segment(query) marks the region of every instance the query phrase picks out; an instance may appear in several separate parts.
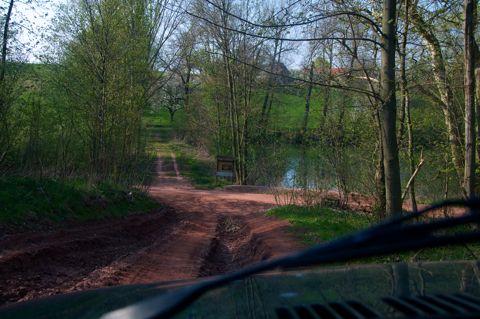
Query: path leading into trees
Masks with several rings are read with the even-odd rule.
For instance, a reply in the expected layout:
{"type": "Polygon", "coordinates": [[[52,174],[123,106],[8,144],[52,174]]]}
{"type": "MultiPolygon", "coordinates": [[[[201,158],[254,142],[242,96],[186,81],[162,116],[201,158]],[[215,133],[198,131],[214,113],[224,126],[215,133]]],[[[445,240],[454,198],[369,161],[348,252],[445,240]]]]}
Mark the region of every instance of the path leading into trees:
{"type": "Polygon", "coordinates": [[[197,190],[181,177],[174,154],[161,154],[157,161],[157,177],[150,191],[151,195],[169,207],[153,213],[132,216],[119,220],[84,224],[59,231],[26,233],[3,238],[0,242],[0,304],[22,301],[55,294],[122,284],[147,283],[166,280],[189,279],[219,274],[237,269],[251,263],[292,252],[301,248],[297,240],[286,230],[287,222],[264,216],[264,212],[275,205],[274,197],[270,195],[220,190],[197,190]]]}
{"type": "MultiPolygon", "coordinates": [[[[173,238],[175,249],[167,245],[164,251],[155,247],[146,251],[140,258],[141,267],[131,267],[122,282],[129,283],[146,282],[213,275],[237,269],[247,264],[264,259],[278,256],[300,249],[299,243],[286,230],[288,223],[274,218],[265,217],[264,212],[275,205],[274,197],[270,195],[219,190],[200,190],[193,188],[189,182],[181,177],[174,153],[161,155],[157,161],[157,179],[149,191],[153,197],[175,209],[182,219],[173,238]]],[[[159,247],[164,246],[161,242],[159,247]]]]}

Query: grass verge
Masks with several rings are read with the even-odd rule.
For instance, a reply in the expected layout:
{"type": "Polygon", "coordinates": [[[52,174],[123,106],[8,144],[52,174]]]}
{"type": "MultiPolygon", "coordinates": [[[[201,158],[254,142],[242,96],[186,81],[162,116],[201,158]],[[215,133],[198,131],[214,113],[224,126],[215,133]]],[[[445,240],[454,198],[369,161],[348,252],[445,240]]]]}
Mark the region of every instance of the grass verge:
{"type": "Polygon", "coordinates": [[[29,178],[15,178],[0,178],[0,224],[15,229],[34,229],[49,225],[120,217],[130,214],[147,212],[159,207],[158,203],[139,190],[133,189],[125,190],[111,184],[89,185],[81,181],[72,181],[66,182],[46,179],[40,180],[29,178]]]}
{"type": "MultiPolygon", "coordinates": [[[[376,220],[366,215],[353,212],[342,211],[321,207],[311,207],[285,206],[272,209],[266,214],[287,220],[291,223],[291,230],[294,234],[299,235],[303,243],[310,245],[321,242],[332,240],[368,227],[374,224],[376,220]]],[[[478,259],[480,256],[480,244],[470,244],[461,246],[448,246],[432,249],[423,249],[401,254],[395,254],[382,257],[369,258],[360,260],[360,263],[386,263],[402,261],[411,262],[430,261],[455,260],[478,259]]]]}
{"type": "Polygon", "coordinates": [[[184,143],[172,143],[170,146],[171,150],[175,153],[181,174],[190,180],[194,187],[201,189],[212,189],[224,186],[229,183],[221,179],[215,179],[215,160],[199,153],[194,147],[184,143]]]}
{"type": "Polygon", "coordinates": [[[311,244],[331,240],[361,229],[368,227],[372,222],[369,217],[356,213],[345,211],[339,211],[328,208],[324,208],[315,206],[308,207],[292,206],[285,206],[272,209],[266,214],[287,220],[291,223],[293,227],[292,231],[301,235],[302,242],[306,244],[311,244]]]}
{"type": "Polygon", "coordinates": [[[215,175],[215,159],[200,152],[195,147],[177,140],[175,140],[173,124],[169,120],[166,112],[162,112],[152,113],[144,115],[144,120],[148,128],[149,140],[149,145],[153,152],[167,158],[166,161],[170,162],[170,153],[174,153],[178,164],[181,175],[189,180],[195,188],[202,189],[212,189],[229,184],[222,180],[216,180],[215,175]]]}

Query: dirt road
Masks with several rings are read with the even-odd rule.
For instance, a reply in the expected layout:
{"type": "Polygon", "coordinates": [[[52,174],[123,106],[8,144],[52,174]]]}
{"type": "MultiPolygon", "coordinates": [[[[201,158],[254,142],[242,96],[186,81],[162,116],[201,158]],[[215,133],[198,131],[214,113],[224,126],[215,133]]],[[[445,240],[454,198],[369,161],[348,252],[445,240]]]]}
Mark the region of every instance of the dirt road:
{"type": "Polygon", "coordinates": [[[193,189],[187,181],[181,178],[174,154],[164,154],[157,161],[157,178],[150,191],[153,196],[170,207],[153,213],[128,217],[120,220],[89,223],[58,231],[25,233],[6,237],[0,243],[0,305],[61,293],[117,285],[194,278],[218,274],[237,269],[245,265],[264,259],[285,254],[301,248],[295,238],[285,230],[288,223],[264,216],[263,212],[276,204],[272,196],[268,195],[218,190],[206,191],[193,189]]]}

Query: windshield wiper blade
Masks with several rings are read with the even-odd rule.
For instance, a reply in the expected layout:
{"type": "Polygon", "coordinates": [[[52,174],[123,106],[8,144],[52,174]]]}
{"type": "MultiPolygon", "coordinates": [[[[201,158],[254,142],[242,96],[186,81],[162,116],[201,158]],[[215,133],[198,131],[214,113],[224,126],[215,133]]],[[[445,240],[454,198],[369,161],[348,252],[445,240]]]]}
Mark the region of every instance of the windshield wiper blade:
{"type": "Polygon", "coordinates": [[[289,268],[303,266],[320,265],[369,257],[403,252],[414,249],[437,247],[447,245],[456,245],[480,241],[480,231],[476,230],[463,232],[459,234],[442,234],[441,232],[455,227],[469,225],[478,225],[480,221],[480,200],[452,200],[433,205],[416,213],[409,213],[339,239],[320,244],[288,256],[261,262],[234,272],[200,281],[196,284],[187,287],[179,288],[152,298],[106,314],[100,319],[152,319],[169,318],[182,310],[208,291],[222,286],[236,280],[242,279],[255,274],[279,268],[289,268]],[[460,206],[470,209],[469,213],[456,217],[446,217],[430,221],[404,225],[405,223],[436,210],[452,206],[460,206]]]}

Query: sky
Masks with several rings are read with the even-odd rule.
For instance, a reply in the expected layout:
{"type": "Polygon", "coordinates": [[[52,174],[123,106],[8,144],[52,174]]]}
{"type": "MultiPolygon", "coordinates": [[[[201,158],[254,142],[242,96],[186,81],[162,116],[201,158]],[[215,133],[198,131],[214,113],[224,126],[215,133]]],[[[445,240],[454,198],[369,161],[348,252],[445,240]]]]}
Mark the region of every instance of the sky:
{"type": "MultiPolygon", "coordinates": [[[[41,37],[48,32],[48,27],[52,25],[52,20],[55,15],[56,7],[68,0],[38,0],[42,2],[41,5],[29,5],[19,1],[16,2],[13,12],[13,22],[21,24],[20,35],[19,39],[23,47],[30,49],[25,54],[25,59],[31,63],[39,62],[39,56],[43,54],[42,49],[45,45],[45,40],[41,37]]],[[[306,51],[306,44],[298,44],[300,48],[288,54],[284,54],[284,62],[290,68],[300,68],[303,61],[303,56],[306,51]]],[[[3,7],[5,7],[6,0],[2,0],[3,7]]]]}
{"type": "Polygon", "coordinates": [[[23,47],[30,50],[25,57],[29,62],[38,62],[38,55],[42,54],[41,50],[45,40],[41,37],[47,32],[47,28],[51,25],[55,12],[55,7],[64,0],[42,0],[42,5],[32,5],[17,1],[12,12],[12,19],[13,23],[20,26],[19,29],[20,34],[19,39],[23,47]]]}

